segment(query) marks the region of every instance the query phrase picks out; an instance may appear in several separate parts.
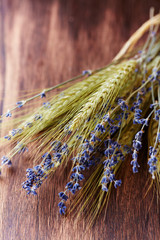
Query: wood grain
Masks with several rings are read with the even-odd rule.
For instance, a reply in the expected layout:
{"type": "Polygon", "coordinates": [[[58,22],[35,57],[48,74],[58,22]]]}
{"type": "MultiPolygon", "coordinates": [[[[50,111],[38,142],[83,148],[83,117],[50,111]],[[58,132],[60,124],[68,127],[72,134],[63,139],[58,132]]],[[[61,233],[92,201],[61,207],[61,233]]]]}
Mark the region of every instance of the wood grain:
{"type": "MultiPolygon", "coordinates": [[[[158,13],[160,6],[159,0],[79,0],[56,0],[52,1],[48,0],[0,0],[0,100],[1,98],[0,108],[1,112],[9,105],[17,100],[20,90],[25,90],[48,87],[77,75],[84,69],[92,69],[103,66],[109,63],[132,33],[148,18],[150,6],[154,6],[158,13]]],[[[13,168],[4,170],[0,182],[0,239],[5,240],[23,240],[27,239],[36,240],[63,239],[68,240],[73,239],[77,240],[81,239],[134,240],[138,239],[151,240],[156,240],[160,239],[160,219],[156,197],[151,190],[145,198],[143,198],[148,177],[146,160],[147,148],[143,148],[140,158],[141,166],[140,172],[136,175],[132,174],[131,168],[128,159],[123,166],[121,171],[123,184],[117,191],[113,190],[106,216],[99,219],[94,227],[84,235],[86,227],[85,222],[80,223],[77,225],[70,219],[64,219],[59,216],[57,207],[58,199],[57,193],[64,188],[65,183],[63,179],[58,179],[58,173],[45,184],[41,188],[38,193],[38,197],[30,196],[26,196],[25,191],[21,190],[21,184],[25,179],[25,169],[32,166],[32,161],[25,158],[15,158],[13,164],[13,168]]]]}

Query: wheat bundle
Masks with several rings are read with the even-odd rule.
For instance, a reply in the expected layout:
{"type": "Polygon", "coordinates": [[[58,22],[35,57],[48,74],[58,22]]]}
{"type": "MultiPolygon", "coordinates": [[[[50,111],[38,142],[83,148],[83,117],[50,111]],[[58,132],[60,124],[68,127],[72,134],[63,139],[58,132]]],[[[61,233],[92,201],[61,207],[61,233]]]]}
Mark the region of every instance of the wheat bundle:
{"type": "Polygon", "coordinates": [[[70,176],[70,180],[66,185],[64,191],[59,193],[60,200],[59,207],[60,214],[65,215],[67,211],[66,204],[70,194],[74,194],[79,191],[76,199],[77,203],[71,206],[69,211],[79,208],[79,216],[87,208],[87,213],[91,222],[96,218],[108,200],[113,184],[115,188],[120,187],[122,181],[116,179],[117,173],[127,154],[131,154],[132,158],[131,165],[134,173],[137,173],[140,166],[138,159],[138,155],[139,151],[142,147],[142,135],[149,124],[148,134],[149,150],[148,162],[151,179],[157,183],[157,188],[159,188],[160,178],[160,37],[158,31],[158,27],[160,24],[160,15],[157,15],[145,23],[128,41],[110,65],[94,71],[87,70],[80,75],[66,82],[42,91],[34,96],[17,102],[16,106],[1,116],[1,130],[8,131],[9,126],[8,121],[5,125],[5,117],[10,118],[15,111],[19,108],[24,109],[27,104],[33,100],[40,98],[44,99],[48,93],[63,86],[65,89],[58,94],[52,96],[49,102],[45,102],[42,106],[36,108],[32,114],[27,112],[21,117],[10,122],[14,128],[8,132],[1,141],[1,146],[4,147],[8,145],[12,147],[10,151],[6,155],[2,157],[1,167],[12,164],[12,158],[18,153],[27,153],[31,145],[31,155],[33,158],[33,162],[37,162],[36,166],[27,169],[26,174],[27,180],[22,185],[28,194],[36,195],[38,189],[49,175],[54,173],[59,166],[66,166],[71,159],[72,163],[72,172],[70,176]],[[135,45],[143,35],[149,29],[149,35],[147,40],[142,47],[142,51],[138,51],[135,45]],[[81,187],[81,183],[84,179],[84,173],[86,169],[92,169],[91,173],[83,188],[81,187]],[[73,82],[81,77],[81,81],[73,84],[73,82]],[[72,84],[68,88],[68,84],[72,84]]]}

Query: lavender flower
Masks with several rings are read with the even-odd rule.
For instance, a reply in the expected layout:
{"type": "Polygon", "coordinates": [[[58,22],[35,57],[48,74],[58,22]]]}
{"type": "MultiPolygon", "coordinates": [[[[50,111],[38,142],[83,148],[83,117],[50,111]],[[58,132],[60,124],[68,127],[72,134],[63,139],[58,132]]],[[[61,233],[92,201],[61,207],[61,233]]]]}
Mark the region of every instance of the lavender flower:
{"type": "Polygon", "coordinates": [[[116,188],[122,184],[121,180],[117,180],[115,179],[114,168],[118,163],[119,161],[124,160],[124,156],[121,151],[120,148],[121,146],[117,142],[110,139],[104,144],[108,145],[108,146],[104,153],[106,157],[106,160],[103,162],[104,166],[104,170],[103,175],[104,175],[101,182],[102,186],[102,190],[108,192],[108,185],[113,182],[114,182],[114,187],[116,188]]]}
{"type": "Polygon", "coordinates": [[[45,90],[43,90],[40,95],[42,97],[40,98],[45,98],[46,97],[45,90]]]}

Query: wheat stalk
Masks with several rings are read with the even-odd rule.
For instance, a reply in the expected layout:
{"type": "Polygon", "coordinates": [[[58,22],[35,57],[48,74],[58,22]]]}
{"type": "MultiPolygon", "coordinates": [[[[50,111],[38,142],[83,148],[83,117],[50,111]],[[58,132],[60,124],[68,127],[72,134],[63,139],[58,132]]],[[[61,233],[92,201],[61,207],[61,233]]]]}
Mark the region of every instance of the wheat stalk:
{"type": "Polygon", "coordinates": [[[135,71],[137,64],[138,63],[134,60],[130,60],[127,62],[121,63],[121,64],[117,66],[117,71],[112,73],[111,74],[106,80],[99,88],[96,93],[94,93],[85,105],[83,105],[78,115],[76,115],[71,124],[70,129],[71,131],[75,131],[78,128],[90,117],[94,114],[95,114],[95,109],[101,109],[103,105],[103,104],[107,103],[108,106],[112,104],[119,95],[119,92],[123,91],[123,90],[128,82],[129,80],[130,86],[135,79],[135,71]]]}

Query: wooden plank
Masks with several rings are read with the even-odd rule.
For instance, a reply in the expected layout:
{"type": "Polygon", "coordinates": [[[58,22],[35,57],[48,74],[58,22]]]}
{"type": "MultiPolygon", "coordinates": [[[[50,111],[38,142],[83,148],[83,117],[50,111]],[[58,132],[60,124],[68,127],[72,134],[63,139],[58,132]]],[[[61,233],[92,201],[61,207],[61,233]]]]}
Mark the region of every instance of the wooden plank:
{"type": "MultiPolygon", "coordinates": [[[[126,1],[122,0],[100,0],[76,0],[33,1],[31,0],[1,0],[0,3],[0,57],[1,69],[0,76],[1,96],[3,100],[1,103],[1,109],[17,101],[20,90],[28,89],[45,88],[63,81],[78,74],[85,69],[92,69],[106,65],[116,54],[128,38],[148,17],[150,5],[155,7],[157,13],[160,7],[160,2],[156,0],[141,1],[131,0],[126,1]]],[[[143,239],[147,240],[154,239],[160,239],[160,220],[157,205],[156,197],[152,198],[153,192],[151,192],[143,199],[145,185],[148,177],[146,159],[147,149],[145,148],[140,158],[141,162],[141,167],[140,172],[135,175],[132,173],[128,158],[121,171],[123,184],[117,191],[114,190],[109,203],[106,218],[100,218],[96,225],[84,236],[86,226],[84,221],[80,224],[76,225],[72,219],[64,219],[59,216],[57,207],[58,199],[58,192],[64,188],[66,182],[62,179],[58,179],[58,173],[41,187],[38,193],[38,197],[30,196],[26,196],[25,191],[21,190],[21,184],[25,179],[25,171],[28,167],[32,167],[32,159],[22,158],[15,158],[13,162],[13,168],[4,170],[1,178],[0,187],[0,239],[5,240],[15,240],[36,239],[40,240],[59,239],[87,239],[124,239],[143,239]],[[125,167],[125,175],[123,170],[125,167]]]]}

